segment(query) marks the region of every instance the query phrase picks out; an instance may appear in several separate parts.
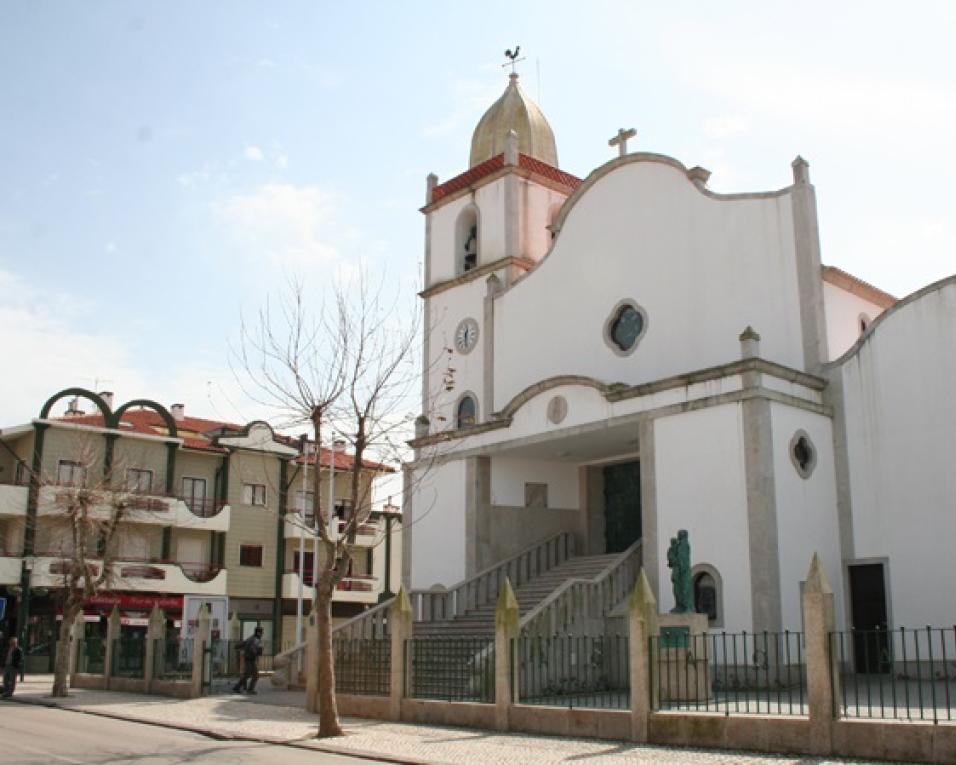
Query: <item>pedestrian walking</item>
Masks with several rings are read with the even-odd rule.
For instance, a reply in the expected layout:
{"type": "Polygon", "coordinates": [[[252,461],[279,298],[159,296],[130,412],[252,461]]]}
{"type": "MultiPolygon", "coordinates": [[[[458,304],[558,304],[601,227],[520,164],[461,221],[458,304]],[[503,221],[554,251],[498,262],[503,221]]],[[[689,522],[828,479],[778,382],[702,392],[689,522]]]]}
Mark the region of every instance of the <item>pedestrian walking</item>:
{"type": "Polygon", "coordinates": [[[233,688],[233,692],[238,693],[246,692],[250,694],[256,694],[255,686],[258,680],[258,669],[257,662],[263,651],[262,635],[264,630],[260,627],[256,627],[254,634],[245,640],[240,642],[236,647],[240,652],[243,662],[239,681],[233,688]]]}
{"type": "Polygon", "coordinates": [[[11,698],[15,690],[17,682],[17,677],[23,667],[23,650],[19,647],[17,638],[13,636],[10,640],[5,658],[3,674],[3,685],[2,698],[11,698]]]}

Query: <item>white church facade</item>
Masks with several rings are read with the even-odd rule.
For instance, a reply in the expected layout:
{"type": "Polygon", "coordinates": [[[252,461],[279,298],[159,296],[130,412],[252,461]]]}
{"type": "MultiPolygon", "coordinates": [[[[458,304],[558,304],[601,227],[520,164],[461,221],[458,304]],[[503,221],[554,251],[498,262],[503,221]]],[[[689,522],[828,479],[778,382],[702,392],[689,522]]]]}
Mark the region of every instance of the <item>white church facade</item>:
{"type": "Polygon", "coordinates": [[[709,172],[662,155],[628,151],[626,133],[619,134],[620,155],[581,179],[559,169],[554,134],[513,74],[504,95],[485,114],[474,133],[469,170],[443,183],[429,176],[426,203],[423,412],[413,443],[416,457],[406,474],[404,579],[412,589],[448,588],[560,531],[573,534],[578,551],[594,555],[636,549],[663,611],[673,607],[666,550],[679,529],[689,530],[697,597],[714,630],[800,630],[800,585],[815,551],[833,582],[839,627],[863,627],[952,623],[956,597],[947,585],[951,542],[956,536],[954,441],[956,430],[956,280],[944,280],[901,300],[821,262],[815,195],[805,160],[792,162],[792,184],[776,191],[720,195],[708,189],[709,172]]]}

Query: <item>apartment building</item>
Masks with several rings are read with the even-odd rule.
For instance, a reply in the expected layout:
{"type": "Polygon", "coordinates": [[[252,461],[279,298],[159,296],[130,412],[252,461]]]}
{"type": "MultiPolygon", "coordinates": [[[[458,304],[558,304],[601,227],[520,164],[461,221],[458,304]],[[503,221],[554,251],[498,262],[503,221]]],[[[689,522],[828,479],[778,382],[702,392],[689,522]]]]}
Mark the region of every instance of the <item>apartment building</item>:
{"type": "MultiPolygon", "coordinates": [[[[321,506],[325,512],[331,487],[337,519],[343,517],[351,496],[352,457],[340,449],[315,448],[315,444],[276,433],[261,420],[242,425],[189,416],[181,403],[168,408],[149,400],[136,400],[115,408],[112,395],[67,388],[49,399],[31,423],[0,429],[0,598],[7,600],[0,631],[25,635],[30,669],[42,670],[52,661],[64,559],[73,554],[72,536],[63,516],[64,492],[77,485],[100,488],[104,504],[119,491],[132,502],[113,541],[113,585],[84,605],[88,635],[105,630],[105,616],[117,605],[126,632],[144,631],[147,614],[156,603],[167,613],[169,631],[180,630],[186,595],[228,600],[228,613],[238,615],[245,635],[259,625],[276,648],[293,643],[300,594],[304,616],[309,613],[316,550],[311,486],[315,468],[321,470],[321,506]]],[[[332,615],[339,620],[355,615],[396,589],[401,569],[401,514],[389,504],[372,507],[372,481],[393,469],[367,460],[361,473],[362,523],[354,545],[349,575],[338,584],[332,615]]]]}

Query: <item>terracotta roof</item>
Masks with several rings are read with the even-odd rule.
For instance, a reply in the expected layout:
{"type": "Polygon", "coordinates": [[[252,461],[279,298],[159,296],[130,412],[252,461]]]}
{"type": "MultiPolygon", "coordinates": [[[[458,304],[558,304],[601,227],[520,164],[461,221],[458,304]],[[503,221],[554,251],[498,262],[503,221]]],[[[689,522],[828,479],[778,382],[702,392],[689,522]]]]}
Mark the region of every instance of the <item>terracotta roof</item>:
{"type": "MultiPolygon", "coordinates": [[[[482,178],[504,168],[504,154],[499,154],[433,188],[430,203],[433,203],[458,191],[468,188],[482,178]]],[[[576,188],[582,181],[574,176],[526,154],[519,154],[519,167],[543,176],[549,179],[572,189],[576,188]]]]}
{"type": "Polygon", "coordinates": [[[896,303],[898,299],[892,295],[857,277],[836,267],[823,265],[822,270],[822,276],[823,280],[885,309],[890,307],[896,303]]]}
{"type": "MultiPolygon", "coordinates": [[[[238,431],[245,427],[238,424],[187,416],[177,422],[178,437],[182,439],[184,448],[222,453],[226,452],[225,448],[215,444],[215,437],[221,430],[238,431]]],[[[134,409],[124,412],[120,432],[129,432],[154,436],[168,436],[164,421],[157,413],[149,409],[134,409]]],[[[105,428],[102,414],[67,417],[54,418],[74,424],[105,428]]],[[[353,465],[352,455],[341,452],[335,452],[335,470],[350,470],[353,465]]],[[[364,467],[371,470],[395,472],[395,468],[367,459],[363,461],[364,467]]],[[[330,449],[322,448],[320,452],[321,466],[328,467],[331,462],[332,453],[330,449]]],[[[277,438],[283,442],[293,446],[298,445],[298,440],[277,434],[277,438]]],[[[310,464],[314,465],[316,458],[314,454],[310,458],[310,464]]]]}

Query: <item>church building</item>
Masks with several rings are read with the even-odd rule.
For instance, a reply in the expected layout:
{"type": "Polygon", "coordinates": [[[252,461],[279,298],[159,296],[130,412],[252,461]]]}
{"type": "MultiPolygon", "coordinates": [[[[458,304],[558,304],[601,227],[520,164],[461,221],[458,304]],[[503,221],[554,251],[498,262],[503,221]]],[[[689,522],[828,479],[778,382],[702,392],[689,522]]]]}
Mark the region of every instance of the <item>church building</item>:
{"type": "Polygon", "coordinates": [[[443,182],[429,175],[425,202],[424,381],[412,463],[406,472],[404,580],[412,590],[446,590],[562,531],[572,536],[577,556],[633,555],[645,570],[663,612],[674,606],[666,557],[671,538],[686,528],[692,549],[695,604],[716,630],[801,630],[800,592],[812,556],[817,553],[833,585],[839,628],[951,623],[956,597],[947,586],[949,549],[956,536],[954,438],[956,431],[956,278],[943,280],[901,300],[821,261],[815,193],[805,159],[792,161],[792,184],[772,191],[720,194],[708,189],[709,171],[664,155],[633,150],[633,131],[620,131],[612,143],[620,154],[581,179],[561,169],[552,127],[512,74],[506,90],[481,118],[473,134],[468,170],[443,182]]]}

